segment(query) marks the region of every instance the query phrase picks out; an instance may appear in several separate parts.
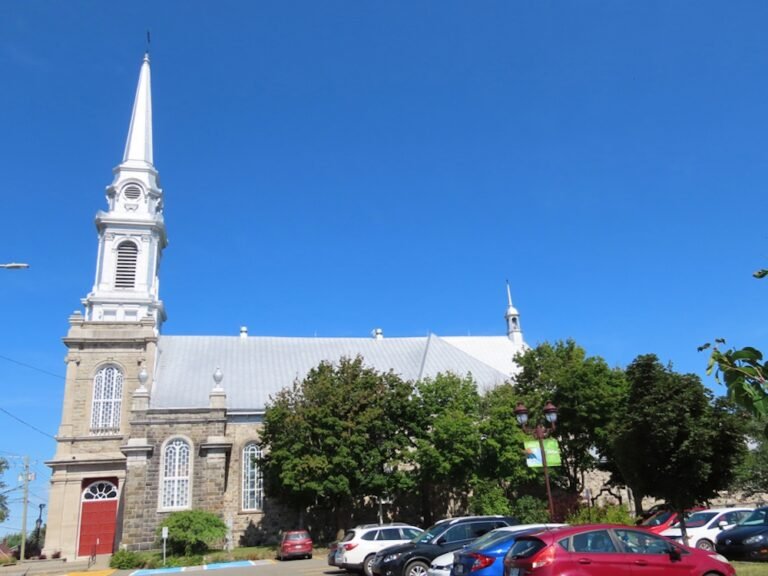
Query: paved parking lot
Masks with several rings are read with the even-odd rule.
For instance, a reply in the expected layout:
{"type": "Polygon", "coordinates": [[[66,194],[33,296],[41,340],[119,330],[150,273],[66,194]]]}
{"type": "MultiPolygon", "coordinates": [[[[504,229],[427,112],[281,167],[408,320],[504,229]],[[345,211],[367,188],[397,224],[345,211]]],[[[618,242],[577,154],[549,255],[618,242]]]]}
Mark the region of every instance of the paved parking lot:
{"type": "Polygon", "coordinates": [[[269,560],[255,561],[250,563],[238,562],[227,564],[218,564],[196,567],[189,567],[182,569],[173,569],[117,571],[110,576],[162,576],[166,574],[170,576],[177,576],[181,571],[185,574],[198,573],[213,570],[217,571],[217,576],[347,576],[346,572],[327,565],[326,558],[323,554],[312,559],[290,560],[285,561],[269,560]]]}

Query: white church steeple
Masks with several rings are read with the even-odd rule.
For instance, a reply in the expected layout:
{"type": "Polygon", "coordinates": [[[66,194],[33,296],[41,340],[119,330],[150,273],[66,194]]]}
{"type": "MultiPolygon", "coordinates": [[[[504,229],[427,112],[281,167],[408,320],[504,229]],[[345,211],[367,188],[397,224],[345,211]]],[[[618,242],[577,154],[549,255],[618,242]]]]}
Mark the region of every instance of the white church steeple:
{"type": "Polygon", "coordinates": [[[508,305],[505,315],[505,317],[507,324],[507,337],[516,344],[522,345],[524,344],[522,331],[520,326],[519,313],[512,303],[510,287],[508,280],[506,286],[508,305]]]}
{"type": "Polygon", "coordinates": [[[113,170],[114,179],[106,191],[108,209],[97,213],[96,222],[99,238],[95,283],[91,292],[84,300],[86,321],[123,322],[135,322],[151,316],[159,327],[166,317],[163,304],[159,297],[158,271],[162,252],[167,243],[163,214],[163,196],[158,173],[153,164],[151,88],[149,57],[147,53],[143,59],[122,163],[113,170]]]}

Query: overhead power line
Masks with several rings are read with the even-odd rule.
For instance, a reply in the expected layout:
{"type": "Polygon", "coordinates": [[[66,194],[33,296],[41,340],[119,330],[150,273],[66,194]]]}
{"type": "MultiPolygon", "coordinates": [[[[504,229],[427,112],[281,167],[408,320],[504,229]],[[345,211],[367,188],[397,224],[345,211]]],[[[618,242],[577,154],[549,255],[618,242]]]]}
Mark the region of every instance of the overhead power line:
{"type": "Polygon", "coordinates": [[[22,366],[32,370],[60,379],[64,380],[66,378],[62,375],[53,373],[44,369],[39,368],[23,362],[18,361],[3,355],[0,355],[0,359],[22,366]]]}
{"type": "Polygon", "coordinates": [[[40,429],[18,417],[3,408],[0,408],[0,411],[24,425],[47,437],[51,439],[56,440],[54,436],[40,429]]]}

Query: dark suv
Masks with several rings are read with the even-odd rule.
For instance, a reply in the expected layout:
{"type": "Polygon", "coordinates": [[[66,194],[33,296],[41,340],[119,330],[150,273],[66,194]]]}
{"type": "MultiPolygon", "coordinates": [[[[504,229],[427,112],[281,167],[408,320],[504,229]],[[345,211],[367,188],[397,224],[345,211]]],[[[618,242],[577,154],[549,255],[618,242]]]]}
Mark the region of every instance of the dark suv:
{"type": "Polygon", "coordinates": [[[379,576],[426,576],[431,561],[438,556],[460,548],[491,530],[499,527],[520,524],[516,518],[501,516],[474,516],[451,518],[440,521],[410,542],[387,547],[376,554],[371,567],[374,575],[379,576]]]}

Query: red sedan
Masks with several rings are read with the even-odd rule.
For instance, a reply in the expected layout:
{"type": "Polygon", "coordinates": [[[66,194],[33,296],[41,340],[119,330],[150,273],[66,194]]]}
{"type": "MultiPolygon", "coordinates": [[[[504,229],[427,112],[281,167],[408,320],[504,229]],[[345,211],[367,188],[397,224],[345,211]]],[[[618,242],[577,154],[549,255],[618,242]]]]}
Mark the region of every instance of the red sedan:
{"type": "Polygon", "coordinates": [[[624,575],[663,576],[678,575],[703,576],[735,576],[735,570],[724,557],[702,550],[687,548],[666,538],[638,528],[616,525],[597,524],[560,528],[519,537],[505,557],[504,576],[620,576],[624,575]]]}

